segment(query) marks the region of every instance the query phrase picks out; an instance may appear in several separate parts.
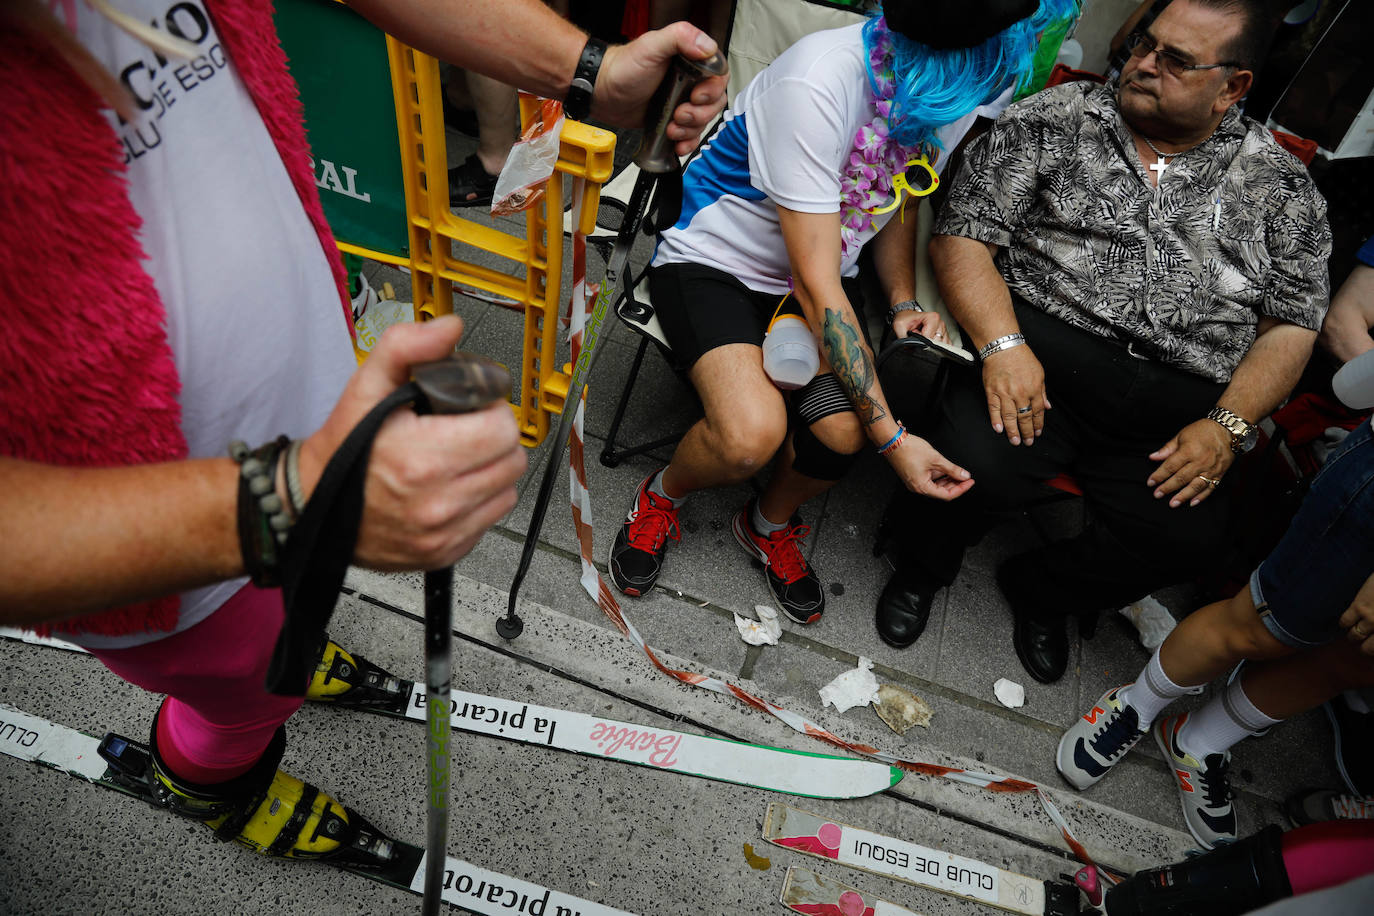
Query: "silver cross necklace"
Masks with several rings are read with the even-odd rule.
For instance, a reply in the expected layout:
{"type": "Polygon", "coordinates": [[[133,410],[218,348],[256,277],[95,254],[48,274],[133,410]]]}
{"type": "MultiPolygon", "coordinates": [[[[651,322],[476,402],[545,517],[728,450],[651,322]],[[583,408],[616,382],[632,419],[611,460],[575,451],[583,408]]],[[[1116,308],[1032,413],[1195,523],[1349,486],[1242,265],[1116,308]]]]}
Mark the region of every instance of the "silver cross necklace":
{"type": "Polygon", "coordinates": [[[1156,162],[1147,166],[1150,170],[1158,173],[1157,181],[1161,181],[1166,169],[1172,164],[1168,161],[1190,151],[1200,144],[1196,144],[1192,147],[1174,153],[1166,154],[1161,151],[1153,144],[1149,138],[1141,134],[1141,138],[1158,157],[1156,162]]]}

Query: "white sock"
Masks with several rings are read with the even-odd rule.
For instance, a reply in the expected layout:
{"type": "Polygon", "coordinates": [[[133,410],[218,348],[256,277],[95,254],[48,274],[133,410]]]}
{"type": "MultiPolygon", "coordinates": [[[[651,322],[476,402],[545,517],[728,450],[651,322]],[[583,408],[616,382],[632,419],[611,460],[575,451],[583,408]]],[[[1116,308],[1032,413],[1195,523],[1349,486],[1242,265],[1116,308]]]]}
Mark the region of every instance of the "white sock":
{"type": "Polygon", "coordinates": [[[761,513],[759,507],[759,502],[755,499],[752,509],[750,519],[755,532],[765,536],[784,529],[788,526],[789,522],[775,523],[765,518],[761,513]]]}
{"type": "Polygon", "coordinates": [[[674,498],[665,493],[662,487],[662,480],[666,467],[655,474],[648,485],[649,492],[662,499],[669,501],[674,508],[680,508],[687,498],[689,494],[674,498]]]}
{"type": "Polygon", "coordinates": [[[1245,693],[1242,678],[1237,678],[1217,696],[1191,715],[1179,730],[1177,737],[1179,746],[1201,760],[1207,756],[1224,752],[1243,738],[1262,733],[1282,720],[1270,717],[1256,707],[1245,693]]]}
{"type": "Polygon", "coordinates": [[[1201,692],[1202,686],[1187,687],[1176,684],[1165,674],[1160,661],[1160,651],[1157,647],[1149,662],[1136,681],[1123,689],[1119,696],[1122,701],[1136,709],[1141,730],[1148,728],[1158,714],[1174,700],[1185,695],[1201,692]]]}

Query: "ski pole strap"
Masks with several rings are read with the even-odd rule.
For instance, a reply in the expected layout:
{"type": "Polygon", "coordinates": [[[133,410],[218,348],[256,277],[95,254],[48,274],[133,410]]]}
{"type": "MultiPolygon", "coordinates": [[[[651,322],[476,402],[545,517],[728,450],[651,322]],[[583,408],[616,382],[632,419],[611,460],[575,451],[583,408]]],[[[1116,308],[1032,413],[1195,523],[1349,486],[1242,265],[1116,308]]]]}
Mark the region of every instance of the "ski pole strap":
{"type": "Polygon", "coordinates": [[[413,404],[425,397],[416,382],[408,382],[376,405],[352,431],[331,458],[285,545],[280,568],[286,614],[266,677],[266,687],[271,693],[287,696],[304,696],[320,643],[335,606],[348,565],[354,553],[363,505],[363,493],[372,443],[384,420],[398,408],[413,404]]]}

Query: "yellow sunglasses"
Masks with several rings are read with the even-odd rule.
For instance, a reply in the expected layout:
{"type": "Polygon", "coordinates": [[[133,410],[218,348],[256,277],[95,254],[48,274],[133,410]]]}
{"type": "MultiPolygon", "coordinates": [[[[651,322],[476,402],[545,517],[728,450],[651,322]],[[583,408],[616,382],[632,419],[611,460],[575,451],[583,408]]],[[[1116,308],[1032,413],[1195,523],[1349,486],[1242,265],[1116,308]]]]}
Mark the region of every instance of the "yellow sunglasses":
{"type": "Polygon", "coordinates": [[[864,211],[874,215],[888,213],[904,203],[903,191],[909,197],[924,197],[933,193],[939,187],[940,178],[925,156],[923,156],[907,161],[904,173],[893,176],[893,189],[894,197],[891,202],[880,207],[864,211]],[[918,176],[923,169],[928,180],[928,185],[919,189],[913,188],[907,176],[913,175],[913,169],[918,176]]]}

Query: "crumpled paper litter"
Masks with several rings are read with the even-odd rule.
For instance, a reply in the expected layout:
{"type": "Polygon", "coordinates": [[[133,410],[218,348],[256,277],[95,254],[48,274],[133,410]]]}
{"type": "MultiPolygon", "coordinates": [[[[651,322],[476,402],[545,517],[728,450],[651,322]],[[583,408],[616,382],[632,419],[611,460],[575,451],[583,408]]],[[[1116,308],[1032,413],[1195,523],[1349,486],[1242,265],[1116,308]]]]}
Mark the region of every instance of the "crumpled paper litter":
{"type": "Polygon", "coordinates": [[[749,645],[778,645],[781,633],[781,627],[778,617],[778,611],[768,606],[756,605],[755,610],[759,620],[752,620],[735,613],[734,618],[742,639],[749,645]]]}
{"type": "Polygon", "coordinates": [[[998,700],[1005,706],[1009,708],[1018,708],[1025,705],[1025,692],[1022,685],[1004,678],[999,678],[993,685],[994,693],[998,700]]]}
{"type": "Polygon", "coordinates": [[[873,662],[865,657],[859,657],[857,668],[843,673],[818,691],[824,706],[834,706],[837,712],[842,713],[855,707],[868,705],[878,698],[879,688],[878,682],[872,672],[873,662]]]}

